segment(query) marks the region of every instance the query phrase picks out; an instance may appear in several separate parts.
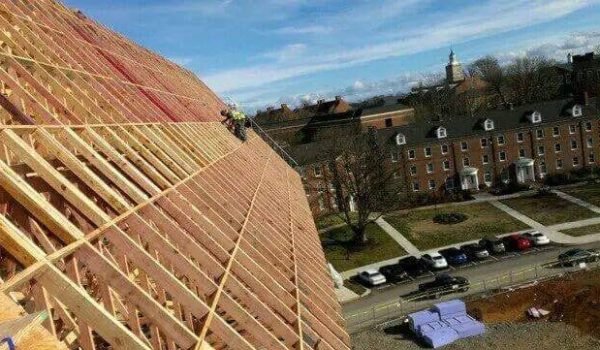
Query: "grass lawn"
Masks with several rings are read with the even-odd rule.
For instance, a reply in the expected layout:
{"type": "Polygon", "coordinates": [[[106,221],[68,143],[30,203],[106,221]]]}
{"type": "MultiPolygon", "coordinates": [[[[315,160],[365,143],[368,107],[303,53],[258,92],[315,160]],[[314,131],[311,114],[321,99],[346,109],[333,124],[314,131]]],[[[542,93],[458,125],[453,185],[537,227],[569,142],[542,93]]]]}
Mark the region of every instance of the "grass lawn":
{"type": "MultiPolygon", "coordinates": [[[[343,246],[334,243],[324,245],[324,251],[327,259],[335,267],[338,272],[341,272],[380,261],[387,260],[407,254],[388,234],[375,224],[372,224],[367,227],[367,233],[369,241],[365,246],[356,251],[352,251],[347,260],[347,251],[343,246]]],[[[352,235],[348,226],[344,226],[327,232],[320,235],[321,240],[334,240],[340,242],[349,241],[352,235]]]]}
{"type": "Polygon", "coordinates": [[[577,198],[585,201],[597,206],[600,206],[600,184],[589,184],[587,185],[561,190],[561,191],[566,193],[577,198]]]}
{"type": "Polygon", "coordinates": [[[560,198],[553,193],[540,195],[538,194],[530,196],[515,198],[502,201],[505,204],[536,221],[544,225],[550,225],[587,219],[598,216],[597,214],[581,206],[560,198]]]}
{"type": "Polygon", "coordinates": [[[417,247],[424,250],[481,238],[490,235],[497,235],[527,229],[528,226],[515,219],[488,203],[477,203],[477,204],[443,207],[438,209],[414,210],[406,214],[387,215],[384,219],[393,226],[417,247]],[[450,225],[434,223],[433,216],[443,213],[462,213],[467,215],[468,219],[460,223],[450,225]]]}
{"type": "MultiPolygon", "coordinates": [[[[339,225],[337,224],[342,224],[345,222],[342,217],[341,215],[335,214],[331,214],[333,215],[324,216],[316,219],[315,222],[318,230],[332,226],[339,225]]],[[[356,213],[350,213],[351,218],[352,217],[356,217],[356,213]]]]}
{"type": "Polygon", "coordinates": [[[560,231],[563,233],[572,236],[584,236],[584,235],[600,233],[600,224],[596,224],[598,225],[591,225],[572,229],[564,230],[560,231]]]}

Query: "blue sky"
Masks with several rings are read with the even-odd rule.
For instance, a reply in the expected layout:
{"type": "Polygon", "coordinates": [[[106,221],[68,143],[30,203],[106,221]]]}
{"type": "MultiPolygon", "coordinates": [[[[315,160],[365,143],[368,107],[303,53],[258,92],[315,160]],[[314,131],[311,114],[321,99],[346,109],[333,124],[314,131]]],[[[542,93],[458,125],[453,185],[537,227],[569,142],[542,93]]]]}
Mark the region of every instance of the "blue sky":
{"type": "Polygon", "coordinates": [[[377,94],[397,93],[434,73],[442,72],[451,46],[465,64],[484,54],[494,54],[506,61],[515,56],[541,54],[564,61],[567,52],[580,53],[591,50],[600,44],[600,0],[480,0],[476,1],[392,0],[178,0],[66,0],[67,5],[78,8],[90,16],[139,43],[196,72],[203,80],[223,97],[231,97],[249,111],[284,102],[294,104],[306,100],[343,95],[352,101],[377,94]]]}

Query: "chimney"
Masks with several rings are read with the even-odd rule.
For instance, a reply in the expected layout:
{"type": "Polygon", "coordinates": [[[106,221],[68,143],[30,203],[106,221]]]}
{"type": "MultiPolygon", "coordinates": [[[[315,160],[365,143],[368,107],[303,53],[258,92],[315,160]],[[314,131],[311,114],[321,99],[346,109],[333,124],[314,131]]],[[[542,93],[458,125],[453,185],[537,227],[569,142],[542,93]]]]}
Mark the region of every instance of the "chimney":
{"type": "Polygon", "coordinates": [[[571,53],[569,52],[567,56],[567,63],[572,64],[573,62],[573,57],[571,53]]]}
{"type": "Polygon", "coordinates": [[[341,102],[342,97],[338,95],[339,96],[335,96],[335,100],[339,102],[340,100],[341,102]]]}
{"type": "Polygon", "coordinates": [[[319,99],[317,102],[318,106],[319,105],[325,102],[325,100],[323,99],[319,99]]]}

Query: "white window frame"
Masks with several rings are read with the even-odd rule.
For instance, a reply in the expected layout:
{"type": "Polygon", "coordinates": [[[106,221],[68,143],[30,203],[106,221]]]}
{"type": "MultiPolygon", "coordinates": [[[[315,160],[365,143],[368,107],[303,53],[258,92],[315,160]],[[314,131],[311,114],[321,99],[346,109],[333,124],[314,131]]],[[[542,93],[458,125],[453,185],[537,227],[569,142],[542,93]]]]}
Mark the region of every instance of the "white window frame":
{"type": "Polygon", "coordinates": [[[442,127],[438,127],[436,131],[436,135],[438,139],[445,138],[447,137],[447,132],[446,128],[442,127]]]}
{"type": "Polygon", "coordinates": [[[450,166],[450,161],[448,160],[444,160],[442,163],[442,167],[444,171],[449,171],[451,167],[450,166]]]}
{"type": "Polygon", "coordinates": [[[411,175],[412,176],[416,176],[418,174],[418,170],[417,166],[413,164],[413,165],[410,166],[409,171],[411,175]]]}
{"type": "Polygon", "coordinates": [[[572,163],[574,167],[580,166],[580,163],[579,158],[580,157],[576,156],[572,158],[572,163]]]}
{"type": "Polygon", "coordinates": [[[442,144],[440,148],[441,152],[441,154],[447,154],[449,149],[449,148],[448,144],[442,144]],[[445,152],[444,150],[445,147],[445,152]]]}
{"type": "Polygon", "coordinates": [[[563,167],[563,163],[562,159],[556,159],[556,169],[562,169],[563,167]]]}
{"type": "Polygon", "coordinates": [[[428,158],[432,157],[432,151],[431,147],[424,147],[424,155],[427,159],[428,158]],[[429,152],[426,151],[430,150],[429,151],[429,152]]]}
{"type": "Polygon", "coordinates": [[[518,132],[516,137],[518,143],[520,143],[524,142],[524,133],[522,132],[518,132]]]}
{"type": "Polygon", "coordinates": [[[586,144],[587,148],[593,148],[593,139],[592,137],[588,137],[586,141],[586,144]]]}
{"type": "Polygon", "coordinates": [[[407,152],[408,159],[412,159],[411,160],[416,158],[416,151],[413,149],[409,149],[407,152]],[[412,152],[412,157],[411,155],[412,152]]]}
{"type": "Polygon", "coordinates": [[[560,128],[558,126],[554,126],[556,127],[553,127],[552,131],[553,135],[553,137],[559,137],[560,135],[560,128]]]}
{"type": "Polygon", "coordinates": [[[545,146],[543,145],[539,145],[537,151],[538,151],[538,155],[544,155],[545,153],[545,146]]]}
{"type": "Polygon", "coordinates": [[[495,126],[494,125],[494,121],[490,119],[486,119],[484,122],[484,129],[485,131],[489,131],[494,130],[495,126]]]}
{"type": "Polygon", "coordinates": [[[578,149],[578,145],[577,140],[571,139],[570,142],[571,150],[575,150],[578,149]]]}
{"type": "Polygon", "coordinates": [[[321,177],[323,176],[322,167],[319,165],[313,165],[313,173],[315,177],[321,177]]]}
{"type": "Polygon", "coordinates": [[[501,134],[502,135],[497,135],[497,144],[499,145],[503,145],[501,146],[505,145],[506,139],[505,141],[505,136],[501,134]],[[502,141],[502,142],[500,141],[501,139],[502,141]]]}
{"type": "Polygon", "coordinates": [[[432,163],[427,163],[426,166],[426,171],[429,175],[430,174],[434,172],[434,164],[432,163]]]}
{"type": "Polygon", "coordinates": [[[526,150],[524,148],[520,148],[519,151],[519,157],[521,158],[525,158],[526,156],[526,150]]]}
{"type": "Polygon", "coordinates": [[[545,134],[544,129],[536,129],[536,139],[540,139],[544,138],[545,134]]]}
{"type": "Polygon", "coordinates": [[[540,112],[539,111],[536,111],[532,112],[530,117],[531,123],[536,124],[541,123],[542,121],[542,117],[540,112]]]}
{"type": "Polygon", "coordinates": [[[406,139],[405,135],[399,133],[399,134],[396,135],[396,144],[400,146],[401,145],[405,145],[406,143],[406,139]]]}
{"type": "Polygon", "coordinates": [[[558,153],[562,151],[562,145],[560,143],[556,143],[554,146],[554,149],[555,153],[558,153]]]}
{"type": "Polygon", "coordinates": [[[463,157],[462,161],[463,167],[469,167],[470,165],[470,161],[469,157],[463,157]]]}
{"type": "Polygon", "coordinates": [[[585,123],[585,131],[587,132],[591,132],[593,129],[593,123],[588,121],[588,122],[585,123]]]}
{"type": "Polygon", "coordinates": [[[483,154],[482,157],[482,164],[489,164],[489,155],[485,154],[483,154]]]}
{"type": "Polygon", "coordinates": [[[391,153],[391,162],[394,163],[398,162],[400,158],[398,152],[394,150],[392,150],[391,153]]]}
{"type": "Polygon", "coordinates": [[[499,158],[498,158],[500,162],[502,162],[506,161],[507,157],[506,159],[506,152],[504,151],[500,151],[499,154],[499,158]]]}
{"type": "Polygon", "coordinates": [[[435,190],[436,188],[436,183],[434,179],[430,179],[429,181],[428,179],[428,184],[429,190],[435,190]]]}
{"type": "Polygon", "coordinates": [[[487,137],[485,138],[481,138],[480,143],[482,148],[484,148],[488,147],[489,143],[489,141],[487,137]]]}
{"type": "Polygon", "coordinates": [[[575,134],[576,132],[576,125],[574,124],[570,124],[569,127],[569,133],[571,134],[575,134]]]}

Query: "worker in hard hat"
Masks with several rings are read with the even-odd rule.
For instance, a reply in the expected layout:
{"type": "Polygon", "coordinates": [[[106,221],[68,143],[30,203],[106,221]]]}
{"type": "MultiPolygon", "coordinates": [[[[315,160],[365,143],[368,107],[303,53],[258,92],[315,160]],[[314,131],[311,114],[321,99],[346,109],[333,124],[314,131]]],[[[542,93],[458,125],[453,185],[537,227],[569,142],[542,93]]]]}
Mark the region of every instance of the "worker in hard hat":
{"type": "Polygon", "coordinates": [[[245,142],[247,138],[246,127],[246,117],[244,113],[235,109],[235,107],[232,107],[228,110],[222,110],[221,115],[227,117],[224,121],[225,123],[229,122],[233,127],[235,136],[241,140],[245,142]]]}

